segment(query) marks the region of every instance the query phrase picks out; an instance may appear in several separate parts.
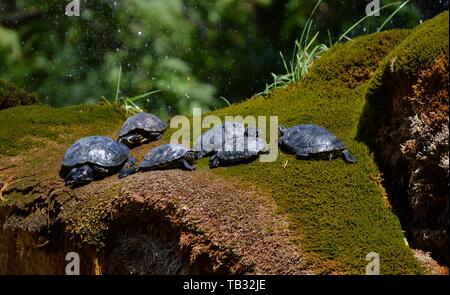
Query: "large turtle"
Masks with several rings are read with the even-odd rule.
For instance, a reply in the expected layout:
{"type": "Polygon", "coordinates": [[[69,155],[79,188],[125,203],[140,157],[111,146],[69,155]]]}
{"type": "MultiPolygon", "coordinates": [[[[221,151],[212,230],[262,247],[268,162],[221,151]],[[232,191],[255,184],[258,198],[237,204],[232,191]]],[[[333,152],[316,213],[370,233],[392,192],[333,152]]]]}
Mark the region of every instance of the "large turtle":
{"type": "Polygon", "coordinates": [[[183,145],[179,144],[163,144],[149,151],[145,156],[139,167],[140,168],[134,168],[126,169],[122,170],[119,174],[119,178],[125,177],[135,173],[138,171],[161,170],[167,169],[180,168],[186,170],[192,171],[196,169],[194,164],[196,157],[196,152],[187,148],[183,145]]]}
{"type": "Polygon", "coordinates": [[[196,144],[193,149],[198,152],[197,154],[197,158],[203,158],[211,155],[218,151],[222,147],[224,143],[231,140],[236,137],[249,136],[257,136],[259,132],[258,128],[252,127],[246,128],[244,124],[240,122],[228,122],[211,128],[205,132],[196,139],[196,144]]]}
{"type": "Polygon", "coordinates": [[[135,162],[134,158],[130,156],[130,151],[128,147],[108,137],[102,136],[88,136],[80,139],[68,148],[63,159],[60,174],[65,180],[65,184],[77,186],[89,183],[95,179],[100,179],[115,173],[123,168],[129,168],[133,166],[135,162]]]}
{"type": "Polygon", "coordinates": [[[119,136],[118,141],[125,144],[129,147],[135,147],[141,144],[151,141],[160,139],[162,134],[168,126],[163,121],[156,116],[152,114],[142,112],[134,115],[127,119],[124,123],[119,132],[119,136]]]}
{"type": "Polygon", "coordinates": [[[315,157],[330,160],[342,156],[345,161],[349,163],[356,163],[356,159],[350,155],[344,144],[336,136],[326,129],[313,124],[307,125],[299,125],[289,128],[283,126],[279,126],[279,132],[281,136],[278,141],[281,149],[287,153],[293,154],[301,158],[304,157],[315,157]]]}
{"type": "Polygon", "coordinates": [[[236,137],[231,140],[225,142],[223,146],[211,157],[209,164],[209,168],[215,168],[219,166],[225,166],[237,164],[242,163],[247,163],[253,161],[258,158],[261,153],[269,153],[269,148],[265,140],[262,139],[255,136],[242,136],[240,137],[236,137]]]}

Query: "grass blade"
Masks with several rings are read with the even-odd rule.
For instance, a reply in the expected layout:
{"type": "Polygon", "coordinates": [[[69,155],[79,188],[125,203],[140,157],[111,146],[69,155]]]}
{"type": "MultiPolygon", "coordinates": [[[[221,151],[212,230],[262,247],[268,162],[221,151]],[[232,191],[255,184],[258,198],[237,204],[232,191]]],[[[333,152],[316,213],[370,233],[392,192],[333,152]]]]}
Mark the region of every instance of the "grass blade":
{"type": "Polygon", "coordinates": [[[122,67],[120,64],[119,70],[117,83],[116,92],[115,99],[113,100],[117,101],[119,97],[120,86],[121,80],[122,67]]]}
{"type": "Polygon", "coordinates": [[[381,25],[377,30],[377,32],[380,32],[393,17],[406,5],[408,4],[410,0],[407,0],[402,4],[387,18],[381,25]]]}

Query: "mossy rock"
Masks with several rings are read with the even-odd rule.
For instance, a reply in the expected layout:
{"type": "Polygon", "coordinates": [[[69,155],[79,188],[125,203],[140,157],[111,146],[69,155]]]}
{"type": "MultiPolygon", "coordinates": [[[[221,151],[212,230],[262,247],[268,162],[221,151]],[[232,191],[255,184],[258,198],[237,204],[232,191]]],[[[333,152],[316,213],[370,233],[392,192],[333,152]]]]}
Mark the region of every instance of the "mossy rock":
{"type": "MultiPolygon", "coordinates": [[[[381,274],[418,274],[423,272],[411,250],[405,243],[399,220],[389,208],[381,182],[381,176],[372,151],[357,135],[364,112],[368,90],[390,53],[397,49],[423,26],[419,26],[416,30],[394,30],[361,37],[334,47],[317,61],[304,81],[276,91],[267,96],[258,96],[211,113],[223,117],[227,115],[279,116],[279,123],[289,126],[307,123],[314,123],[329,129],[341,139],[358,160],[357,165],[349,165],[340,160],[330,161],[299,160],[292,156],[280,153],[277,160],[271,163],[254,162],[249,164],[216,169],[211,172],[225,181],[247,184],[251,183],[268,192],[277,203],[280,215],[288,217],[290,230],[295,233],[293,240],[306,253],[316,271],[320,273],[364,274],[366,270],[366,255],[372,251],[380,254],[381,274]]],[[[21,131],[34,137],[32,129],[26,127],[38,123],[38,136],[67,144],[80,136],[96,133],[113,134],[118,131],[120,116],[99,107],[82,106],[58,110],[42,107],[22,107],[1,111],[0,123],[16,120],[21,131]],[[23,117],[24,110],[30,113],[23,117]],[[98,118],[89,123],[89,118],[98,118]]],[[[104,234],[108,227],[104,213],[101,208],[119,198],[114,187],[113,192],[102,186],[110,183],[100,181],[81,189],[89,191],[97,187],[105,189],[100,198],[77,204],[74,212],[66,211],[64,218],[72,226],[73,234],[82,234],[89,245],[107,244],[104,234]],[[80,212],[90,223],[83,222],[83,217],[77,216],[80,212]]],[[[0,131],[0,155],[16,155],[25,150],[30,150],[36,144],[32,141],[23,141],[12,131],[0,131]],[[4,145],[5,139],[12,142],[4,145]]],[[[207,159],[198,162],[198,173],[207,173],[207,159]]],[[[134,151],[140,160],[150,146],[145,146],[134,151]]],[[[168,130],[161,141],[168,141],[174,130],[168,130]]],[[[151,177],[139,174],[131,177],[151,177]]],[[[114,184],[118,184],[118,180],[110,180],[114,184]]]]}
{"type": "Polygon", "coordinates": [[[397,93],[403,92],[404,96],[412,92],[412,87],[417,81],[418,73],[422,70],[430,68],[440,54],[448,57],[449,49],[449,37],[448,33],[449,25],[449,12],[445,11],[434,18],[425,22],[420,25],[397,47],[388,54],[381,64],[370,84],[366,95],[367,99],[367,105],[361,123],[359,137],[367,143],[375,150],[379,148],[377,141],[377,130],[380,125],[390,114],[386,113],[387,106],[392,102],[391,98],[397,93]]]}
{"type": "Polygon", "coordinates": [[[428,252],[441,263],[448,265],[449,256],[448,247],[448,105],[449,14],[446,10],[436,17],[421,24],[397,47],[386,56],[369,86],[366,95],[367,102],[360,124],[358,137],[374,151],[381,170],[386,180],[386,184],[395,210],[401,212],[403,226],[411,246],[428,252]]]}
{"type": "Polygon", "coordinates": [[[38,103],[37,95],[29,93],[17,86],[12,83],[2,80],[0,80],[0,110],[15,106],[24,105],[30,105],[38,103]]]}
{"type": "Polygon", "coordinates": [[[47,140],[51,140],[57,143],[67,143],[75,140],[83,136],[110,133],[113,126],[120,126],[124,117],[109,107],[103,106],[88,105],[69,107],[58,109],[40,105],[35,106],[22,106],[10,108],[0,111],[0,126],[9,126],[6,128],[0,128],[0,155],[9,156],[17,155],[33,147],[39,146],[40,142],[47,140]]]}
{"type": "Polygon", "coordinates": [[[329,129],[342,140],[359,161],[357,165],[349,165],[340,160],[330,162],[310,160],[299,161],[295,157],[280,153],[277,160],[271,163],[263,163],[255,162],[251,164],[216,169],[215,173],[253,181],[270,190],[282,212],[290,217],[291,227],[297,234],[298,242],[326,272],[365,273],[365,257],[370,252],[379,253],[381,260],[381,274],[421,273],[420,268],[411,251],[405,244],[398,218],[391,212],[383,198],[384,191],[380,184],[379,171],[369,148],[356,138],[358,124],[364,109],[367,86],[385,57],[409,35],[409,30],[395,30],[362,37],[336,46],[316,61],[306,79],[302,82],[274,92],[267,97],[256,97],[213,113],[220,116],[231,115],[279,116],[279,124],[291,125],[314,123],[329,129]]]}

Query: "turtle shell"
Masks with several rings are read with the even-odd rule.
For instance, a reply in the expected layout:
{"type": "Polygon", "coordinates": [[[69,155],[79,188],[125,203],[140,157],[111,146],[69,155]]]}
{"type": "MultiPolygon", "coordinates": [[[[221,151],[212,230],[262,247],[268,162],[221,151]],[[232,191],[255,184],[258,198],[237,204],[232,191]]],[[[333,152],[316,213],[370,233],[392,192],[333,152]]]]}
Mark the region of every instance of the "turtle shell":
{"type": "Polygon", "coordinates": [[[156,116],[152,114],[142,112],[134,115],[128,118],[124,123],[119,132],[119,137],[125,136],[135,130],[143,130],[149,132],[158,132],[162,133],[168,126],[160,119],[156,116]]]}
{"type": "Polygon", "coordinates": [[[111,167],[118,166],[127,161],[130,155],[130,150],[124,145],[115,141],[109,137],[101,136],[91,136],[78,139],[66,152],[62,164],[67,167],[73,167],[81,164],[90,163],[105,167],[111,167]]]}
{"type": "Polygon", "coordinates": [[[140,168],[148,168],[161,166],[172,163],[180,159],[186,155],[190,150],[184,146],[180,144],[163,144],[149,151],[145,156],[143,160],[140,165],[140,168]]]}
{"type": "Polygon", "coordinates": [[[231,140],[235,137],[241,137],[245,135],[246,129],[243,123],[239,122],[227,122],[221,125],[216,126],[208,130],[201,135],[196,139],[196,144],[194,150],[198,151],[202,151],[208,153],[212,152],[217,151],[223,146],[223,142],[227,142],[231,140]]]}
{"type": "Polygon", "coordinates": [[[254,154],[255,155],[268,150],[267,144],[265,140],[261,138],[253,137],[241,136],[243,137],[237,137],[232,140],[226,141],[224,145],[218,151],[218,153],[226,155],[238,154],[240,153],[250,155],[254,154]]]}
{"type": "Polygon", "coordinates": [[[307,125],[300,125],[289,128],[284,132],[283,136],[279,138],[279,145],[287,152],[302,156],[306,156],[321,153],[325,153],[345,149],[345,146],[336,136],[326,129],[313,124],[307,125]]]}

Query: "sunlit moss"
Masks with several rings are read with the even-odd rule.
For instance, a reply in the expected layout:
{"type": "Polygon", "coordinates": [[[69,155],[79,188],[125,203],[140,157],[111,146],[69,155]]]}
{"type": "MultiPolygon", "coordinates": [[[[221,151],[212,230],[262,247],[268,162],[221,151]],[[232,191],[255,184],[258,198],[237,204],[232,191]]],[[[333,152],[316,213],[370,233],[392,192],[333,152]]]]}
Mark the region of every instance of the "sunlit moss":
{"type": "Polygon", "coordinates": [[[94,135],[108,133],[114,127],[118,128],[123,121],[123,116],[116,112],[112,108],[99,106],[87,105],[57,109],[39,105],[40,106],[22,106],[10,108],[0,111],[0,155],[17,155],[28,149],[39,145],[39,141],[43,139],[48,139],[53,140],[59,143],[69,143],[83,136],[94,135]]]}
{"type": "Polygon", "coordinates": [[[361,125],[361,130],[365,130],[365,133],[360,132],[359,136],[367,142],[371,147],[376,148],[376,134],[380,121],[385,118],[381,115],[386,109],[387,105],[395,92],[399,93],[403,92],[412,91],[411,86],[417,82],[417,75],[420,71],[431,67],[439,55],[443,55],[448,56],[449,48],[449,37],[448,33],[449,13],[447,10],[434,18],[425,22],[414,30],[407,38],[386,57],[377,71],[368,88],[367,95],[367,105],[361,125]]]}
{"type": "MultiPolygon", "coordinates": [[[[363,110],[368,82],[375,73],[384,57],[404,39],[410,32],[406,30],[396,30],[363,37],[337,46],[316,62],[305,81],[274,92],[268,97],[254,97],[244,102],[213,112],[218,116],[233,115],[250,115],[279,116],[279,123],[291,126],[296,124],[313,123],[318,124],[329,129],[342,139],[359,161],[356,165],[349,165],[341,160],[329,161],[300,160],[282,153],[274,163],[255,163],[215,169],[215,173],[255,182],[271,191],[283,214],[287,214],[291,222],[291,227],[297,235],[299,246],[307,251],[314,262],[326,272],[365,273],[366,254],[373,251],[379,253],[381,260],[381,270],[382,274],[420,273],[421,271],[409,248],[405,245],[399,221],[390,210],[382,197],[383,191],[376,180],[379,173],[371,152],[366,145],[355,139],[358,123],[363,110]]],[[[199,165],[200,169],[206,165],[199,165]]]]}

